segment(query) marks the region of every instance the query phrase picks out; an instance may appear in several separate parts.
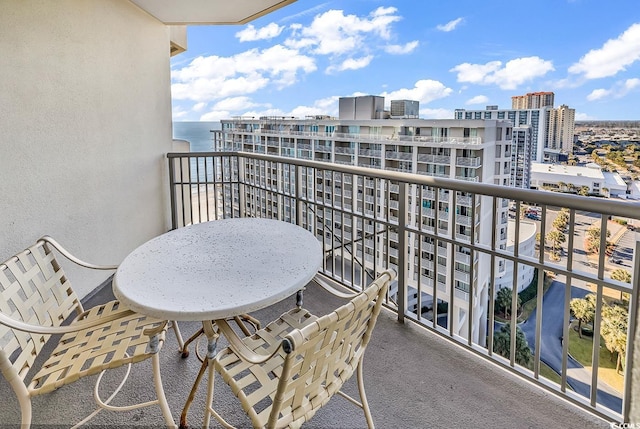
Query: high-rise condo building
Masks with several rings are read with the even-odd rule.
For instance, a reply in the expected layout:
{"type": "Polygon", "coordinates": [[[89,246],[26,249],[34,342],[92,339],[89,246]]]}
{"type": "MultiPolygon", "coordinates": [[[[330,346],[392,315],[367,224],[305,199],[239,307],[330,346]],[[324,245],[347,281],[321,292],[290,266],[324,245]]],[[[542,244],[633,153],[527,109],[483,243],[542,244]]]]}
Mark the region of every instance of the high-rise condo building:
{"type": "Polygon", "coordinates": [[[519,140],[513,142],[513,173],[511,182],[514,186],[528,188],[529,184],[528,179],[531,162],[536,161],[541,162],[549,157],[545,150],[549,146],[551,107],[546,107],[534,109],[499,109],[495,106],[487,106],[486,110],[475,110],[455,109],[454,118],[459,120],[480,119],[489,120],[494,119],[510,121],[513,127],[521,129],[518,134],[511,135],[519,140]],[[525,131],[529,136],[523,141],[525,131]]]}
{"type": "MultiPolygon", "coordinates": [[[[575,109],[563,105],[555,109],[551,106],[545,106],[538,108],[506,109],[499,109],[495,106],[487,106],[485,110],[475,110],[455,109],[454,119],[507,119],[511,121],[514,127],[530,126],[530,141],[531,159],[528,165],[526,159],[520,159],[518,163],[524,167],[529,166],[530,162],[548,162],[555,163],[565,160],[566,155],[573,152],[573,136],[575,129],[575,109]]],[[[551,100],[553,93],[533,93],[537,94],[551,94],[551,100]]],[[[517,175],[522,176],[524,172],[516,172],[517,175]]]]}
{"type": "Polygon", "coordinates": [[[550,119],[549,140],[551,148],[564,153],[573,153],[573,148],[575,128],[575,110],[564,104],[552,111],[552,116],[550,119]]]}
{"type": "Polygon", "coordinates": [[[537,109],[545,107],[554,107],[554,92],[533,92],[518,96],[512,96],[512,109],[537,109]]]}
{"type": "MultiPolygon", "coordinates": [[[[380,113],[378,96],[341,98],[339,119],[321,116],[298,119],[279,117],[246,118],[240,117],[222,121],[222,130],[214,134],[214,149],[253,152],[454,179],[489,183],[509,186],[511,178],[513,128],[507,119],[476,120],[378,119],[380,113]]],[[[505,250],[507,243],[508,201],[498,201],[496,231],[491,216],[493,200],[487,197],[434,189],[430,190],[411,185],[410,195],[417,196],[406,202],[410,219],[443,234],[451,234],[457,241],[450,243],[428,237],[421,244],[409,236],[407,249],[399,247],[397,235],[362,240],[357,244],[365,255],[365,268],[372,268],[374,260],[383,265],[398,263],[398,252],[407,251],[407,261],[436,260],[435,270],[429,265],[412,264],[407,278],[408,286],[416,290],[419,281],[424,294],[437,287],[438,297],[449,297],[453,287],[455,295],[452,323],[455,334],[468,337],[469,293],[474,292],[473,340],[483,342],[485,337],[489,286],[492,282],[490,256],[482,252],[472,252],[464,244],[472,242],[490,244],[495,231],[499,247],[505,250]],[[375,240],[390,240],[389,252],[382,246],[375,240]],[[455,254],[453,261],[445,255],[455,254]]],[[[341,196],[342,207],[361,207],[372,212],[385,213],[390,217],[398,216],[398,190],[391,187],[388,195],[376,187],[373,179],[343,181],[339,176],[322,178],[314,185],[319,199],[328,192],[341,196]]],[[[366,237],[371,227],[365,219],[359,218],[348,225],[351,234],[366,237]]],[[[333,225],[339,221],[328,213],[314,213],[321,225],[333,225]]],[[[505,262],[498,258],[495,269],[497,277],[503,276],[507,268],[505,262]]],[[[248,196],[243,204],[252,204],[254,197],[248,196]]],[[[430,299],[426,295],[422,300],[423,306],[430,299]]]]}

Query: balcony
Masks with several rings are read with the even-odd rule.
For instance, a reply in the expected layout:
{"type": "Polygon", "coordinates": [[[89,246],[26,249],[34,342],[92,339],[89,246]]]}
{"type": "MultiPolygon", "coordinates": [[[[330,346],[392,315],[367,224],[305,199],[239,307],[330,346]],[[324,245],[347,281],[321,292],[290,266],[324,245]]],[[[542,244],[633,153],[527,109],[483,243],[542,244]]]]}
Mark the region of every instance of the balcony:
{"type": "MultiPolygon", "coordinates": [[[[509,373],[417,325],[398,323],[394,312],[386,309],[381,313],[365,357],[364,372],[368,398],[376,426],[380,428],[409,427],[455,428],[467,426],[471,420],[474,426],[485,428],[518,428],[525,422],[530,427],[608,427],[605,422],[517,379],[509,373]]],[[[68,427],[93,411],[93,402],[89,397],[95,376],[36,399],[34,405],[34,426],[68,427]]],[[[178,420],[188,392],[200,366],[194,352],[186,359],[180,358],[174,336],[169,331],[167,341],[161,352],[161,363],[164,386],[174,419],[178,420]]],[[[330,428],[365,428],[366,423],[360,410],[337,396],[311,420],[309,427],[330,428]]],[[[144,410],[121,413],[102,412],[91,422],[98,427],[164,427],[162,416],[155,406],[144,410]]],[[[216,407],[238,427],[247,427],[236,398],[220,383],[216,383],[216,407]]],[[[143,371],[132,371],[127,385],[138,389],[124,389],[115,400],[125,403],[147,397],[150,379],[143,363],[143,371]]],[[[319,314],[329,312],[342,302],[311,285],[304,293],[304,306],[319,314]]],[[[19,426],[19,406],[4,380],[0,385],[0,393],[3,399],[0,414],[1,422],[8,427],[19,426]]],[[[203,384],[197,394],[188,417],[189,427],[201,427],[206,391],[203,384]]],[[[296,304],[294,295],[277,305],[254,314],[262,321],[272,320],[296,304]]],[[[119,382],[118,377],[104,377],[103,382],[104,392],[112,392],[119,382]]],[[[197,323],[179,323],[183,334],[191,334],[201,326],[197,323]]],[[[96,303],[110,298],[107,289],[91,300],[96,303]]],[[[345,391],[357,395],[357,387],[350,380],[345,391]]],[[[222,338],[218,346],[227,345],[222,338]]],[[[212,428],[221,427],[212,422],[212,428]]]]}
{"type": "MultiPolygon", "coordinates": [[[[349,287],[360,288],[364,277],[387,267],[408,267],[400,271],[396,295],[390,296],[389,309],[400,322],[417,329],[424,328],[460,348],[461,353],[471,352],[474,360],[491,363],[507,370],[514,381],[520,377],[579,406],[588,414],[620,422],[631,401],[630,378],[621,376],[616,388],[609,387],[605,369],[607,357],[593,356],[594,368],[583,367],[576,371],[568,349],[556,336],[553,340],[560,357],[553,368],[546,367],[546,352],[534,346],[550,339],[546,334],[544,317],[548,310],[543,304],[543,293],[539,293],[527,335],[533,360],[524,366],[516,362],[514,345],[504,358],[493,350],[493,340],[503,321],[497,316],[492,277],[496,279],[505,275],[505,261],[546,273],[532,286],[542,292],[546,289],[543,277],[551,278],[561,297],[592,292],[598,297],[597,308],[603,310],[613,295],[632,292],[631,286],[611,278],[613,269],[605,260],[605,239],[600,241],[600,256],[586,257],[582,244],[575,220],[588,210],[596,226],[607,227],[609,215],[638,219],[637,207],[630,204],[602,200],[594,207],[592,199],[441,178],[310,162],[253,154],[207,153],[219,170],[211,177],[195,176],[188,154],[170,155],[175,227],[224,217],[265,216],[296,223],[316,232],[325,249],[327,263],[322,272],[349,287]],[[500,201],[515,201],[519,204],[535,204],[542,207],[543,215],[536,227],[547,230],[560,208],[567,209],[571,220],[565,232],[569,238],[562,248],[560,260],[550,256],[558,249],[526,254],[507,246],[507,235],[496,228],[500,218],[500,201]],[[463,229],[438,227],[437,231],[419,217],[410,214],[420,212],[421,197],[427,193],[461,193],[478,203],[469,210],[469,218],[477,217],[480,221],[463,229]],[[474,263],[469,274],[463,277],[473,295],[450,286],[461,277],[451,263],[442,268],[438,263],[438,281],[445,289],[433,290],[433,282],[420,282],[417,273],[437,269],[428,259],[414,257],[427,248],[412,244],[427,240],[439,246],[450,245],[443,256],[447,261],[460,261],[457,246],[464,242],[465,252],[471,252],[474,263]],[[338,206],[335,194],[320,201],[313,200],[313,191],[302,184],[320,185],[328,170],[362,192],[375,182],[377,203],[365,209],[338,206]],[[286,180],[299,186],[267,188],[254,177],[245,175],[243,171],[265,171],[288,171],[286,180]],[[331,209],[333,218],[348,218],[357,228],[348,240],[338,239],[321,217],[331,209]],[[416,307],[408,297],[414,290],[424,302],[438,302],[445,309],[435,320],[427,307],[416,307]],[[228,189],[232,197],[223,202],[204,195],[199,189],[212,185],[228,189]],[[391,206],[390,196],[407,203],[398,205],[392,216],[380,209],[391,206]],[[269,195],[279,205],[267,207],[252,195],[269,195]],[[353,279],[335,267],[350,267],[347,273],[356,273],[353,279]],[[206,216],[202,207],[210,207],[206,216]]],[[[560,333],[568,339],[571,322],[569,304],[563,298],[560,305],[560,333]]],[[[637,285],[637,261],[629,264],[637,285]]],[[[516,279],[510,283],[516,291],[520,285],[516,279]]],[[[604,320],[600,316],[595,323],[597,330],[604,320]]],[[[515,325],[516,317],[513,311],[508,319],[515,325]]],[[[637,325],[632,314],[628,326],[637,325]]],[[[515,222],[516,230],[523,221],[518,218],[515,222]]]]}
{"type": "MultiPolygon", "coordinates": [[[[630,376],[623,380],[621,390],[611,394],[599,371],[576,368],[566,348],[558,341],[560,356],[559,373],[553,377],[544,369],[544,351],[534,349],[532,367],[524,367],[515,361],[515,344],[504,359],[491,346],[499,322],[493,310],[493,282],[481,284],[482,276],[497,274],[499,262],[509,261],[554,273],[555,280],[562,283],[560,297],[590,283],[596,293],[598,309],[610,292],[636,292],[638,288],[638,260],[632,261],[633,288],[612,279],[605,260],[605,238],[600,243],[602,252],[592,268],[580,256],[575,220],[584,210],[600,215],[600,225],[606,228],[608,215],[638,218],[637,207],[604,200],[594,207],[590,198],[547,193],[433,177],[420,176],[263,155],[222,152],[168,155],[173,227],[231,217],[269,217],[295,223],[316,233],[327,254],[322,272],[348,287],[360,289],[374,273],[387,266],[410,268],[400,270],[395,294],[390,294],[366,358],[365,375],[374,418],[378,427],[458,427],[470,424],[481,427],[521,427],[524,422],[531,427],[606,427],[605,421],[621,422],[627,418],[632,400],[630,376]],[[338,206],[338,195],[315,201],[316,186],[323,188],[327,176],[361,188],[372,182],[382,198],[388,199],[392,189],[399,193],[399,201],[419,201],[424,192],[463,192],[483,204],[471,210],[471,216],[482,216],[482,223],[461,233],[455,228],[433,230],[418,219],[410,219],[411,204],[398,204],[398,217],[389,218],[374,205],[373,210],[338,206]],[[566,258],[552,262],[545,252],[531,256],[503,246],[495,231],[497,201],[502,199],[539,204],[542,208],[541,229],[552,222],[546,218],[560,206],[568,209],[571,220],[567,235],[569,239],[562,251],[566,258]],[[431,240],[445,259],[461,261],[457,247],[462,239],[475,262],[468,276],[470,294],[450,286],[459,275],[452,265],[443,266],[431,260],[411,257],[409,242],[431,240]],[[341,219],[342,225],[354,225],[353,234],[339,234],[334,222],[324,223],[323,213],[331,213],[331,220],[341,219]],[[431,264],[438,273],[436,289],[419,274],[431,264]],[[434,318],[428,302],[447,303],[447,307],[434,318]],[[586,371],[588,377],[577,379],[577,373],[586,371]],[[396,265],[388,262],[390,255],[398,259],[396,265]],[[259,172],[269,172],[269,182],[259,172]]],[[[176,419],[199,366],[196,358],[179,359],[174,339],[170,334],[162,356],[165,388],[176,419]]],[[[67,387],[55,393],[55,401],[39,399],[34,409],[34,423],[67,425],[92,412],[90,401],[77,401],[78,391],[67,387]]],[[[363,415],[337,398],[314,418],[313,424],[325,427],[363,427],[363,415]]],[[[151,409],[143,414],[99,414],[95,424],[154,426],[162,423],[161,416],[151,409]]],[[[19,420],[19,407],[5,382],[0,380],[1,422],[9,425],[19,420]]],[[[312,285],[305,293],[305,305],[321,314],[336,306],[312,285]]],[[[538,344],[545,338],[545,308],[540,294],[533,324],[532,344],[538,344]]],[[[255,314],[261,321],[271,320],[293,304],[293,298],[255,314]]],[[[148,377],[136,373],[131,381],[136,388],[122,393],[137,397],[145,393],[148,377]]],[[[189,420],[197,427],[201,423],[204,393],[199,392],[189,420]]],[[[220,408],[235,402],[227,392],[216,397],[220,408]]],[[[180,324],[185,335],[197,330],[197,324],[180,324]]],[[[105,391],[109,391],[120,380],[105,380],[105,391]]],[[[92,387],[87,380],[76,387],[87,393],[92,387]]],[[[107,299],[109,287],[91,299],[107,299]]],[[[596,352],[593,367],[598,368],[604,363],[596,352]]],[[[569,319],[568,303],[564,303],[561,313],[569,319]]],[[[421,251],[430,251],[434,245],[424,245],[421,251]]],[[[628,326],[637,326],[633,314],[628,326]]],[[[516,228],[526,220],[515,219],[516,228]]],[[[563,334],[568,334],[569,324],[565,324],[563,334]]],[[[625,360],[633,364],[630,353],[625,360]]],[[[640,246],[634,243],[636,255],[640,246]]]]}

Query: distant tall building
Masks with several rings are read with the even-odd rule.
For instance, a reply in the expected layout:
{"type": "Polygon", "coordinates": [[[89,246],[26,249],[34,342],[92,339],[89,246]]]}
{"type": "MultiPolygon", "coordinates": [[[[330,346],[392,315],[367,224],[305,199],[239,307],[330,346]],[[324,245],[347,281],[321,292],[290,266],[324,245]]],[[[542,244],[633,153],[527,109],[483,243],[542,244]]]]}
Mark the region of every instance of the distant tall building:
{"type": "Polygon", "coordinates": [[[549,107],[530,109],[500,109],[492,105],[483,110],[475,110],[455,109],[454,119],[487,119],[510,120],[514,129],[521,128],[518,133],[513,133],[512,167],[513,171],[510,182],[516,187],[529,187],[530,162],[536,161],[541,162],[548,157],[546,151],[549,146],[550,124],[553,109],[549,107]]]}
{"type": "Polygon", "coordinates": [[[390,117],[393,119],[404,119],[419,118],[419,102],[411,100],[392,100],[390,106],[390,117]]]}
{"type": "Polygon", "coordinates": [[[512,150],[510,186],[514,187],[528,189],[530,186],[531,162],[532,154],[531,147],[532,129],[532,125],[521,125],[512,129],[512,150]]]}
{"type": "Polygon", "coordinates": [[[516,96],[512,96],[512,109],[537,109],[545,107],[554,107],[554,92],[535,92],[533,93],[528,93],[524,95],[516,96]]]}
{"type": "Polygon", "coordinates": [[[549,136],[550,148],[567,153],[573,153],[573,138],[575,130],[575,110],[564,104],[552,111],[550,123],[549,136]]]}

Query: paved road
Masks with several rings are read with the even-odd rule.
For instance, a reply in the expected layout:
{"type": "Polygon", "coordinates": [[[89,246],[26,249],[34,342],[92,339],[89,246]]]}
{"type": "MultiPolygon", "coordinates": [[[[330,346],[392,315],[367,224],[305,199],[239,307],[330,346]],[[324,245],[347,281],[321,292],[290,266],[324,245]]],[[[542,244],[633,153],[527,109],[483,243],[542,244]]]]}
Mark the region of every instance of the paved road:
{"type": "MultiPolygon", "coordinates": [[[[562,346],[561,339],[563,331],[565,283],[554,281],[543,297],[542,326],[541,333],[541,347],[540,351],[541,361],[560,374],[562,369],[562,346]]],[[[591,372],[569,356],[567,364],[568,370],[568,383],[574,391],[588,398],[590,397],[591,372]]],[[[613,410],[621,412],[622,406],[622,400],[614,389],[601,385],[597,394],[597,402],[613,410]]],[[[519,325],[523,331],[531,348],[535,351],[535,329],[537,313],[533,312],[527,320],[519,325]]],[[[583,288],[572,287],[571,298],[582,298],[589,292],[583,288]]]]}

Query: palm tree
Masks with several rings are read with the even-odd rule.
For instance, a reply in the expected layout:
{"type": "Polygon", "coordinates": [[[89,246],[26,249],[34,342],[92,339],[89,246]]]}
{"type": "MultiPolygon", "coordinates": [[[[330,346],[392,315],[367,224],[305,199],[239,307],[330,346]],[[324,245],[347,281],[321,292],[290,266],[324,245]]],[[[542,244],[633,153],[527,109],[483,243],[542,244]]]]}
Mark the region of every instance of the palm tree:
{"type": "Polygon", "coordinates": [[[562,216],[557,216],[552,223],[552,227],[559,231],[564,231],[567,226],[568,222],[568,219],[566,219],[562,216]]]}
{"type": "MultiPolygon", "coordinates": [[[[588,252],[599,253],[600,239],[601,235],[601,231],[600,227],[594,226],[586,230],[585,235],[585,250],[588,252]]],[[[606,235],[607,240],[611,236],[611,232],[607,228],[606,235]]],[[[611,243],[607,241],[606,246],[608,249],[611,243]]]]}
{"type": "Polygon", "coordinates": [[[581,328],[583,323],[589,323],[593,322],[595,315],[595,304],[596,296],[593,294],[587,294],[584,299],[579,298],[575,298],[570,301],[570,308],[578,322],[578,333],[580,338],[582,338],[582,332],[581,328]]]}
{"type": "Polygon", "coordinates": [[[566,236],[561,231],[557,230],[551,230],[545,237],[551,244],[552,249],[551,252],[552,259],[559,260],[558,252],[557,252],[560,247],[560,245],[566,241],[566,236]]]}
{"type": "MultiPolygon", "coordinates": [[[[506,358],[509,358],[510,354],[511,338],[511,327],[509,322],[500,327],[500,330],[494,333],[493,351],[506,358]]],[[[515,362],[523,366],[529,367],[533,358],[531,350],[524,334],[520,327],[516,326],[516,339],[515,362]]]]}
{"type": "Polygon", "coordinates": [[[613,360],[614,354],[617,354],[616,373],[619,373],[622,368],[622,358],[626,352],[628,321],[628,310],[622,306],[614,305],[612,306],[604,306],[602,310],[602,316],[601,335],[607,348],[610,352],[611,360],[613,360]]]}
{"type": "Polygon", "coordinates": [[[611,274],[611,279],[616,280],[626,283],[631,283],[631,275],[629,271],[620,268],[616,268],[611,274]]]}
{"type": "MultiPolygon", "coordinates": [[[[509,310],[512,304],[512,298],[513,292],[511,288],[502,288],[497,292],[496,299],[496,304],[497,308],[504,308],[504,312],[505,318],[509,318],[509,310]]],[[[518,296],[517,307],[521,306],[520,305],[520,299],[518,296]]]]}

